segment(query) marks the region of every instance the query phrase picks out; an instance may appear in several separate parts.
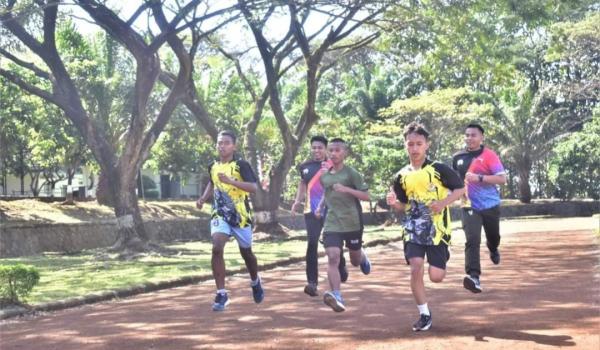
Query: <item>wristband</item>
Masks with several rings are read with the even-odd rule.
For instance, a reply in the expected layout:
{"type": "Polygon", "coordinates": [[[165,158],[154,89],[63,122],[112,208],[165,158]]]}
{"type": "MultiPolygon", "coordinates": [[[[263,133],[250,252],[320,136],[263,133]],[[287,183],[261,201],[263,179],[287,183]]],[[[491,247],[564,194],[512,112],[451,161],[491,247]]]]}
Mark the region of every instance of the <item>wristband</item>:
{"type": "Polygon", "coordinates": [[[485,175],[479,174],[478,176],[479,182],[483,182],[484,176],[485,175]]]}

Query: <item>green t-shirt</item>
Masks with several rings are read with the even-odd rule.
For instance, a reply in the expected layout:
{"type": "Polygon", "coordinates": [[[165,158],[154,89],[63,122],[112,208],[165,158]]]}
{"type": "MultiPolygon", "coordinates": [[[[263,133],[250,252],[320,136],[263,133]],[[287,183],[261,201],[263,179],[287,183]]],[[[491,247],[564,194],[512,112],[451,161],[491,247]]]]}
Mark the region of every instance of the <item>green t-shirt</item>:
{"type": "Polygon", "coordinates": [[[354,232],[362,229],[361,220],[361,211],[359,201],[355,197],[350,194],[337,192],[333,190],[333,185],[338,183],[351,188],[362,191],[368,190],[367,186],[364,182],[361,175],[353,168],[345,165],[340,171],[332,173],[333,169],[321,176],[320,181],[325,191],[325,203],[327,207],[327,212],[324,225],[324,232],[354,232]]]}

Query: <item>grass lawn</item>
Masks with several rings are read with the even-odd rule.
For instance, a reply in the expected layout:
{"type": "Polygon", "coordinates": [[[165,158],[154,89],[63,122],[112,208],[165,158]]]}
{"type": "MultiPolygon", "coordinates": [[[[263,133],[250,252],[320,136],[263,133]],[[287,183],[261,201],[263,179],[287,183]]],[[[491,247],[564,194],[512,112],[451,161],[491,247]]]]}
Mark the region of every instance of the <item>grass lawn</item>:
{"type": "MultiPolygon", "coordinates": [[[[0,259],[0,264],[22,264],[35,266],[40,272],[40,281],[26,301],[30,304],[47,302],[99,292],[129,287],[148,282],[157,282],[171,280],[187,276],[210,276],[211,243],[203,241],[170,244],[168,247],[177,249],[180,253],[170,256],[148,255],[132,261],[116,260],[116,254],[109,255],[102,250],[89,250],[76,254],[47,253],[42,255],[14,258],[0,259]]],[[[290,239],[284,240],[255,242],[253,247],[260,266],[292,258],[304,257],[306,244],[304,231],[293,231],[290,239]]],[[[375,240],[395,238],[400,234],[397,226],[384,229],[379,226],[370,226],[365,228],[364,240],[366,244],[375,240]]],[[[233,270],[244,266],[243,260],[240,256],[236,243],[233,239],[227,245],[225,251],[226,268],[233,270]]]]}

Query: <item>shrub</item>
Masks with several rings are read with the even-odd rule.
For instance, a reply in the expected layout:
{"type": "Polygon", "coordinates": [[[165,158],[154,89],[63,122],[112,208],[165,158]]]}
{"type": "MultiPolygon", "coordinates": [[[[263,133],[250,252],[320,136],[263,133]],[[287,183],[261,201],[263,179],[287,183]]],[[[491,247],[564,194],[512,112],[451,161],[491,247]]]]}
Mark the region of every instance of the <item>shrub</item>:
{"type": "Polygon", "coordinates": [[[19,304],[24,301],[34,287],[39,281],[40,275],[37,269],[32,266],[27,266],[20,264],[15,265],[0,265],[0,304],[19,304]]]}

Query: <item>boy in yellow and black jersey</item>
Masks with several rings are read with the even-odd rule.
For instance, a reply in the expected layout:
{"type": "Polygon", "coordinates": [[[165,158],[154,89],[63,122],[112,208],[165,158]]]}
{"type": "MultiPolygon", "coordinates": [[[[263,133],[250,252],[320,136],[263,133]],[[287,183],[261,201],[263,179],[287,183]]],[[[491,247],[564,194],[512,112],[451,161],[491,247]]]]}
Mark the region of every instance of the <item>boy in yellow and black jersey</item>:
{"type": "Polygon", "coordinates": [[[249,163],[234,156],[237,148],[235,134],[229,131],[221,131],[217,139],[217,150],[220,158],[209,166],[210,181],[207,185],[203,194],[197,201],[196,205],[200,210],[206,201],[213,197],[212,208],[211,233],[213,246],[211,264],[217,289],[216,296],[212,307],[213,311],[223,311],[229,303],[229,299],[225,286],[225,263],[223,254],[225,245],[232,236],[237,240],[240,253],[244,260],[251,279],[250,283],[255,303],[261,303],[264,297],[264,293],[258,271],[257,259],[252,250],[252,213],[249,200],[250,193],[254,193],[257,188],[257,179],[249,163]]]}
{"type": "Polygon", "coordinates": [[[449,204],[460,198],[464,193],[464,185],[457,173],[444,164],[427,160],[427,151],[429,147],[429,133],[423,125],[413,122],[406,127],[404,132],[405,144],[410,160],[410,164],[400,170],[394,182],[392,190],[387,194],[387,202],[394,210],[406,212],[402,223],[404,234],[404,255],[411,268],[411,289],[421,317],[413,325],[413,331],[426,331],[432,326],[432,317],[426,301],[424,281],[424,258],[426,254],[429,265],[429,277],[432,282],[440,282],[444,279],[446,272],[446,263],[449,257],[448,246],[451,234],[449,204]]]}

